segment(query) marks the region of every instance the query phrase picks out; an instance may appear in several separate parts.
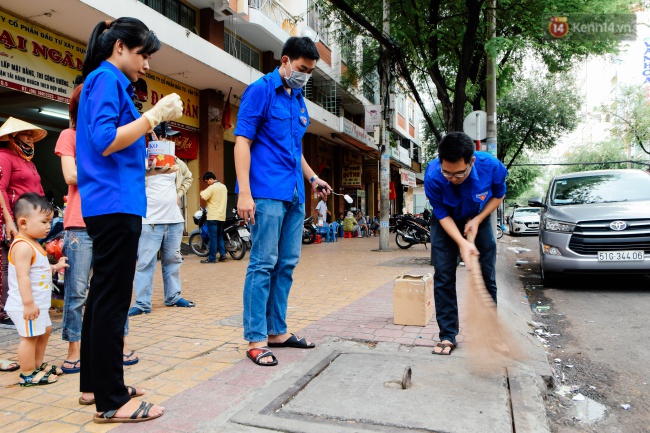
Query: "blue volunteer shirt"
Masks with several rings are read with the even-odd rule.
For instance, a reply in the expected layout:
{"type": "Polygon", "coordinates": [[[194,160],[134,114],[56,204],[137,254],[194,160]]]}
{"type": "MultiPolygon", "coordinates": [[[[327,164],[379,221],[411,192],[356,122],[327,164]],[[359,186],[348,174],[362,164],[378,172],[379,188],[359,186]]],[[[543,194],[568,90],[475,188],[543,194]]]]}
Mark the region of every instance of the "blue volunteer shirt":
{"type": "Polygon", "coordinates": [[[131,123],[140,117],[132,101],[133,87],[128,78],[117,68],[109,62],[103,61],[100,66],[86,78],[79,102],[76,141],[76,157],[79,193],[81,197],[82,215],[86,217],[118,213],[146,216],[145,168],[146,146],[144,136],[126,148],[107,156],[101,155],[115,139],[118,127],[131,123]]]}
{"type": "Polygon", "coordinates": [[[439,220],[449,216],[458,221],[463,221],[468,218],[472,218],[479,214],[489,199],[493,197],[500,198],[506,194],[506,186],[505,182],[508,172],[504,165],[496,158],[485,152],[474,152],[476,159],[467,179],[459,185],[454,185],[442,175],[439,157],[429,163],[425,173],[425,193],[432,207],[435,218],[439,220]]]}
{"type": "MultiPolygon", "coordinates": [[[[293,89],[290,96],[284,89],[278,67],[276,69],[248,86],[242,97],[234,134],[251,139],[251,158],[249,180],[253,198],[274,199],[291,202],[297,189],[300,204],[305,201],[304,181],[301,163],[302,153],[302,138],[309,124],[309,117],[301,89],[293,89]]],[[[237,184],[235,192],[240,192],[237,184]]]]}

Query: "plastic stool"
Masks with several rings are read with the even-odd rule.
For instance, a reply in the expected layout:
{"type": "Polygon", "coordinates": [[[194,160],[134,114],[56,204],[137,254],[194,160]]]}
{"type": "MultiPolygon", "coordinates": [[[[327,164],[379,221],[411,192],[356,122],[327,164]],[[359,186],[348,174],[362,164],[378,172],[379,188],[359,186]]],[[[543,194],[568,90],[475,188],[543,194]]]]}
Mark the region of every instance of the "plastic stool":
{"type": "Polygon", "coordinates": [[[319,244],[323,241],[322,240],[321,236],[317,234],[316,236],[315,243],[319,244]]]}
{"type": "Polygon", "coordinates": [[[353,236],[352,237],[352,232],[348,231],[345,231],[344,234],[344,238],[352,238],[353,236]]]}

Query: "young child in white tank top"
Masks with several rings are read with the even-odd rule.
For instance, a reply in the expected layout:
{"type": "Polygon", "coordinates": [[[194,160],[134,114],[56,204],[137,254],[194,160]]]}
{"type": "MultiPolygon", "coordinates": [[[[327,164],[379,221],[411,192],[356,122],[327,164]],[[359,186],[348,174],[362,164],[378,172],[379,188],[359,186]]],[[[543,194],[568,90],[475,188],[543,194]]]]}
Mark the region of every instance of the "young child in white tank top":
{"type": "Polygon", "coordinates": [[[14,218],[20,234],[13,240],[8,256],[8,279],[9,289],[5,310],[15,324],[20,337],[18,349],[18,358],[21,370],[19,385],[26,386],[46,385],[57,381],[57,368],[43,363],[43,359],[51,329],[51,323],[48,312],[51,302],[52,273],[67,266],[66,258],[62,257],[56,265],[50,265],[47,255],[37,240],[46,237],[50,230],[54,210],[46,198],[35,193],[27,193],[20,196],[14,207],[14,218]]]}

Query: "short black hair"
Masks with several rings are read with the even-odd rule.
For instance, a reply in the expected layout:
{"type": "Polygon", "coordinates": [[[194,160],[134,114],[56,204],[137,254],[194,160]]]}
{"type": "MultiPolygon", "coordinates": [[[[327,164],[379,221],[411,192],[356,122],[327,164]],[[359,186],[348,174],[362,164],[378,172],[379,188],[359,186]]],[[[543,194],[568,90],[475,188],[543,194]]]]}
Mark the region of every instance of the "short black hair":
{"type": "Polygon", "coordinates": [[[475,149],[475,144],[471,138],[466,134],[462,132],[451,132],[443,137],[438,146],[438,156],[441,161],[444,160],[451,163],[457,162],[462,158],[466,163],[470,163],[472,157],[475,149]]]}
{"type": "Polygon", "coordinates": [[[280,56],[288,56],[292,61],[302,57],[311,60],[320,60],[320,55],[314,41],[308,37],[290,37],[285,43],[280,56]]]}
{"type": "Polygon", "coordinates": [[[19,197],[14,206],[14,215],[16,219],[27,216],[32,212],[40,209],[40,213],[49,214],[53,212],[53,208],[51,204],[44,195],[42,196],[36,193],[30,192],[32,193],[24,193],[19,197]]]}
{"type": "Polygon", "coordinates": [[[212,179],[217,179],[214,173],[209,171],[205,173],[202,178],[204,182],[205,181],[212,179]]]}

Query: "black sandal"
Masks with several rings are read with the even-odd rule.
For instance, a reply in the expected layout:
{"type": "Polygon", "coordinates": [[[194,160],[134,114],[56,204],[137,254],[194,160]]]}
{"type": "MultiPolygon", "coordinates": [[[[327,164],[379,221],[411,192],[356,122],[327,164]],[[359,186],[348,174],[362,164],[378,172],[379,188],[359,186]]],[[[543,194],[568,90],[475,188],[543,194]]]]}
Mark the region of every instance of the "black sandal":
{"type": "Polygon", "coordinates": [[[153,407],[153,403],[147,403],[143,401],[137,410],[128,418],[121,418],[115,417],[118,409],[108,411],[100,413],[94,415],[93,420],[96,423],[135,423],[148,421],[159,417],[163,415],[164,411],[157,415],[149,416],[149,410],[153,407]],[[142,417],[138,417],[141,413],[142,417]]]}
{"type": "Polygon", "coordinates": [[[277,358],[274,355],[267,347],[258,347],[254,348],[248,349],[246,353],[248,358],[257,365],[262,366],[274,366],[278,364],[277,358]],[[263,357],[268,357],[272,357],[272,362],[268,363],[264,363],[260,361],[263,357]],[[256,354],[252,353],[254,352],[259,352],[256,354]]]}

